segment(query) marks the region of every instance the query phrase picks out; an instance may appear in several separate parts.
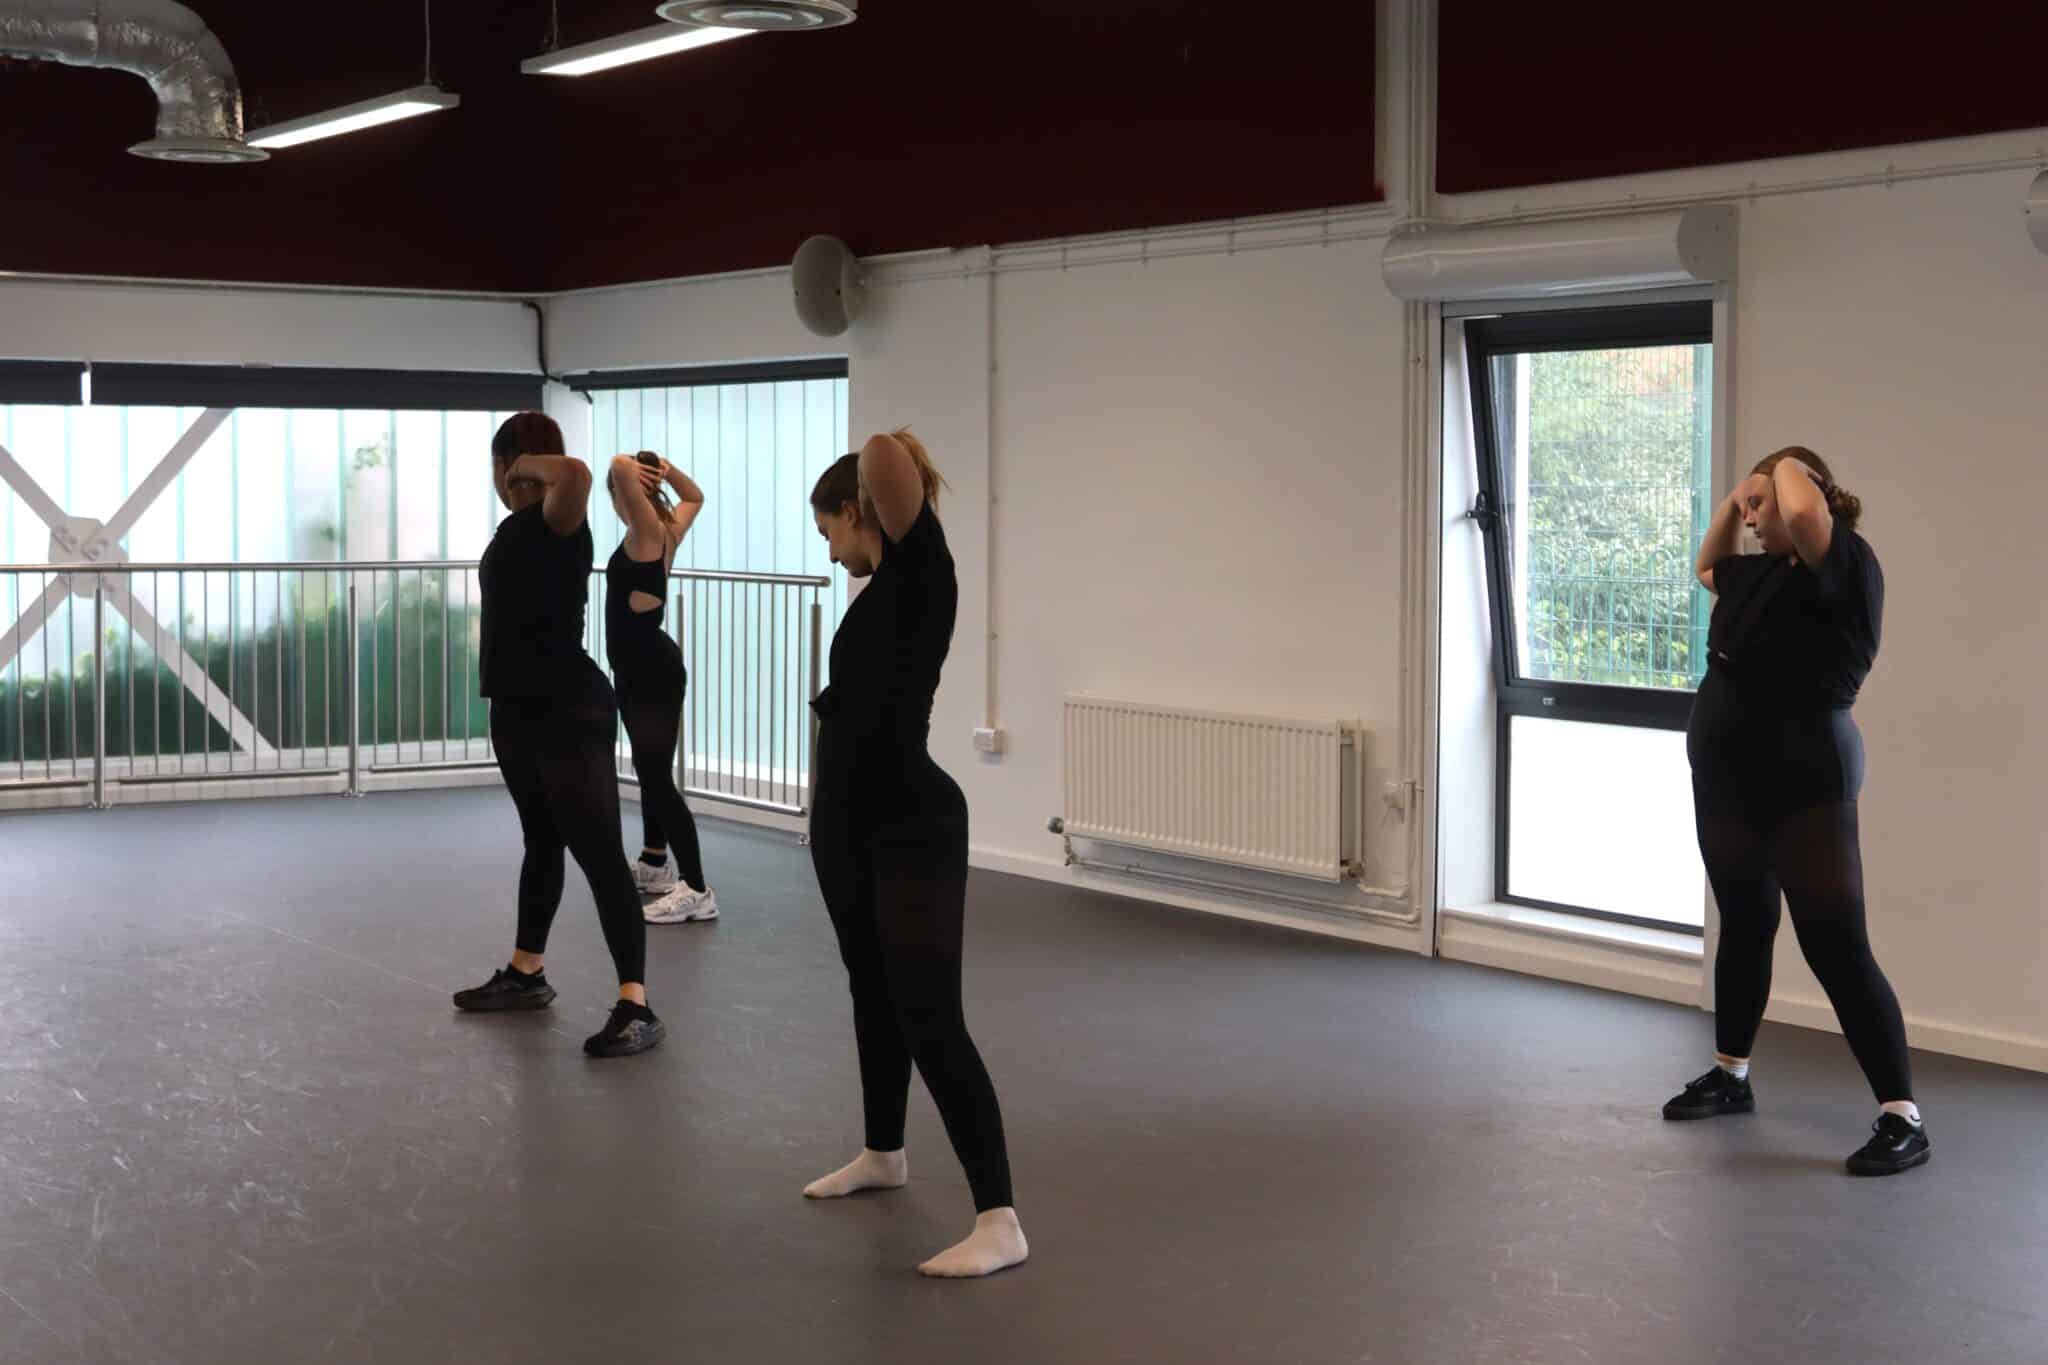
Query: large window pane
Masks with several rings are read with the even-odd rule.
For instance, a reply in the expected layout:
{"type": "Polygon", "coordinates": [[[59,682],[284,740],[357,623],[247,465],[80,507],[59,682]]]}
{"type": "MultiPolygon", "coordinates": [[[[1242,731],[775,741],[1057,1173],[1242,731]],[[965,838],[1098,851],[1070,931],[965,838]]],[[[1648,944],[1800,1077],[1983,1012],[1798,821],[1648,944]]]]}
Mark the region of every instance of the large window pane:
{"type": "Polygon", "coordinates": [[[1620,917],[1698,928],[1704,924],[1705,875],[1697,849],[1684,732],[1510,716],[1507,893],[1516,899],[1568,906],[1620,917]]]}
{"type": "Polygon", "coordinates": [[[1673,689],[1694,689],[1704,672],[1704,644],[1710,601],[1692,574],[1693,554],[1711,508],[1709,427],[1711,346],[1701,344],[1542,351],[1494,355],[1490,372],[1510,553],[1506,567],[1520,676],[1530,680],[1673,689]]]}

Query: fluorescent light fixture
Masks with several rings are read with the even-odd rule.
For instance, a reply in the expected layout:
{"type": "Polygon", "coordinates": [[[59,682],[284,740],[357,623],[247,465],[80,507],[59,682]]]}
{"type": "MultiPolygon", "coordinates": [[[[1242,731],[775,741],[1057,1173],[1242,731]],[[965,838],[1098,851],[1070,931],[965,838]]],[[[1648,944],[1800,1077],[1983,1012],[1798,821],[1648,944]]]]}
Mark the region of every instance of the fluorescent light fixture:
{"type": "Polygon", "coordinates": [[[283,148],[335,136],[459,105],[459,97],[432,85],[424,85],[256,130],[246,136],[247,145],[262,148],[283,148]]]}
{"type": "Polygon", "coordinates": [[[665,23],[656,26],[554,51],[522,61],[521,68],[524,73],[563,76],[579,76],[747,36],[750,30],[731,28],[685,28],[665,23]]]}

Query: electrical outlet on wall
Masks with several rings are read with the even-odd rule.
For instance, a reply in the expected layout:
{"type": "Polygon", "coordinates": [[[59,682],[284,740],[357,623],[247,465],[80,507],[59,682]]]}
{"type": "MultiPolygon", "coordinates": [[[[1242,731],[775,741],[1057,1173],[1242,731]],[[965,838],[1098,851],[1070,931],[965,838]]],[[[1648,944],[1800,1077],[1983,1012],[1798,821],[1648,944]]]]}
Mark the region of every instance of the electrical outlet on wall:
{"type": "Polygon", "coordinates": [[[1005,752],[1006,744],[1006,732],[999,728],[976,728],[973,737],[974,748],[980,753],[999,755],[1005,752]]]}

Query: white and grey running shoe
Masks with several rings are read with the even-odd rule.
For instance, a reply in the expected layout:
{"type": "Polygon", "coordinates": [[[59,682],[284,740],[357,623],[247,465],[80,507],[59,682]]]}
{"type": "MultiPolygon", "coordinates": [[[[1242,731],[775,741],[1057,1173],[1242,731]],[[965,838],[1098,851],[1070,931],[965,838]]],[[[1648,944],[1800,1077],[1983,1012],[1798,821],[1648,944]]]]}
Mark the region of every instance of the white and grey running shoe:
{"type": "Polygon", "coordinates": [[[660,924],[715,920],[720,915],[714,891],[709,888],[701,892],[694,891],[686,883],[678,881],[670,892],[645,907],[644,916],[647,923],[660,924]]]}

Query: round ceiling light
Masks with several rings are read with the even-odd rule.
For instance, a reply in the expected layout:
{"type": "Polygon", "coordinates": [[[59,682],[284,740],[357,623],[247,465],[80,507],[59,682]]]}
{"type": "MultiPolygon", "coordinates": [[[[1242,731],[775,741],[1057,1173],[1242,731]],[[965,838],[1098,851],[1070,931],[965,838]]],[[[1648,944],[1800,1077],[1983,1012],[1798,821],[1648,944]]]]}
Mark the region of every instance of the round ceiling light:
{"type": "Polygon", "coordinates": [[[656,9],[662,19],[685,25],[783,32],[820,30],[854,22],[858,0],[668,0],[656,9]]]}
{"type": "Polygon", "coordinates": [[[134,155],[148,159],[189,164],[247,164],[269,160],[269,152],[239,141],[199,137],[159,137],[133,146],[128,149],[134,155]]]}

